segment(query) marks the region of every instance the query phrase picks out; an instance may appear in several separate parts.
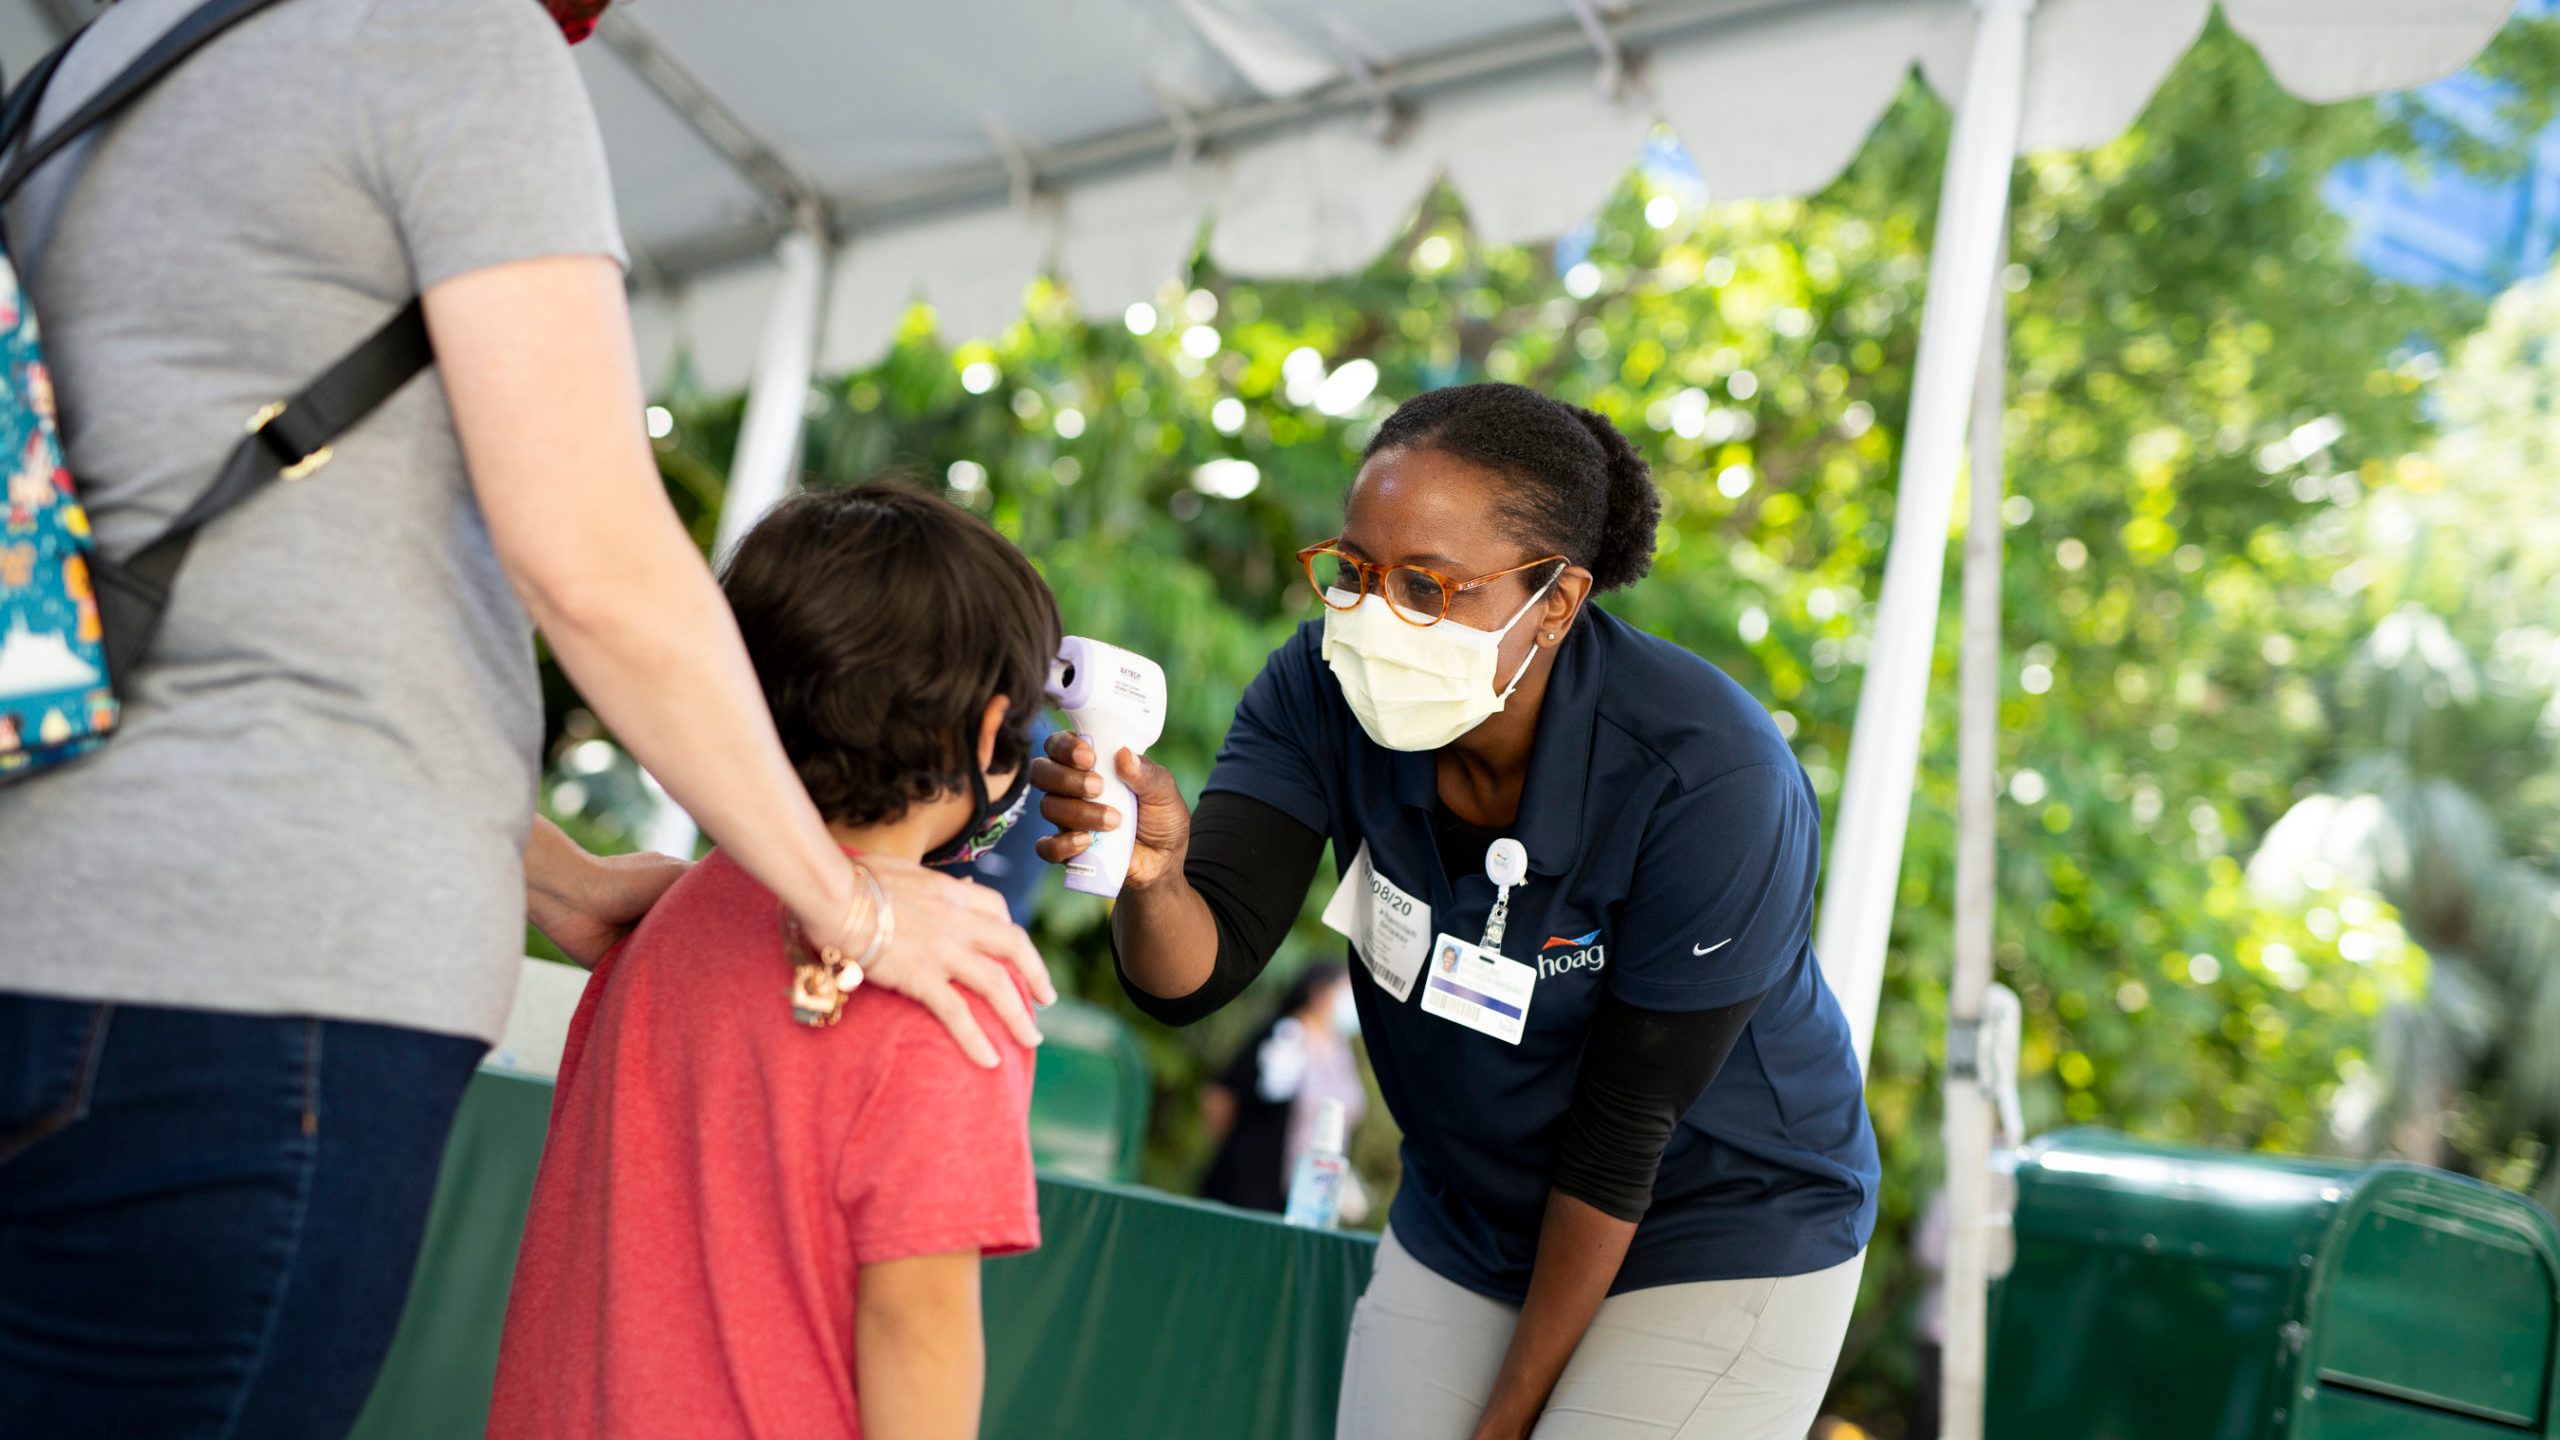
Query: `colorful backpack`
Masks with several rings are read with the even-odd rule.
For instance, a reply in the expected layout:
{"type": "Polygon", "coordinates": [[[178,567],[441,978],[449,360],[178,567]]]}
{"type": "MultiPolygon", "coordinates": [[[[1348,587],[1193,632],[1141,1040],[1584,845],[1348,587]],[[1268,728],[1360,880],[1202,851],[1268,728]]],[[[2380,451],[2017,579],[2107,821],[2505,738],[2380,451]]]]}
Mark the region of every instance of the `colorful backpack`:
{"type": "MultiPolygon", "coordinates": [[[[0,784],[87,754],[109,738],[119,720],[118,679],[129,677],[149,647],[190,542],[199,528],[275,479],[303,480],[328,463],[331,443],[432,362],[421,306],[414,300],[297,395],[243,417],[246,431],[209,487],[162,533],[128,557],[99,554],[58,443],[53,393],[37,325],[0,236],[0,484],[5,484],[5,512],[0,512],[0,784]]],[[[99,124],[224,30],[279,0],[208,0],[170,29],[70,116],[0,167],[0,206],[4,206],[33,171],[74,139],[99,124]]],[[[62,58],[81,37],[76,34],[38,64],[0,106],[0,156],[18,147],[62,58]]]]}

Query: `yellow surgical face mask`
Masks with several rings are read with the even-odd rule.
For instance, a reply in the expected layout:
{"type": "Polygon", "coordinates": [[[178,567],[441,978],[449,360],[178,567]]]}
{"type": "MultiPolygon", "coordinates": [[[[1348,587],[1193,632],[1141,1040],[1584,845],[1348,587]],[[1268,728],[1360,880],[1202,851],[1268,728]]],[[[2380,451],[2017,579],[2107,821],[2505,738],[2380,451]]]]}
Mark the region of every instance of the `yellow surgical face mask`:
{"type": "Polygon", "coordinates": [[[1453,620],[1418,627],[1395,616],[1382,596],[1373,592],[1354,604],[1351,593],[1336,589],[1328,595],[1321,650],[1364,732],[1378,745],[1396,751],[1432,751],[1447,745],[1502,710],[1535,656],[1534,648],[1498,693],[1494,686],[1499,647],[1506,636],[1554,585],[1551,578],[1498,630],[1482,631],[1453,620]]]}

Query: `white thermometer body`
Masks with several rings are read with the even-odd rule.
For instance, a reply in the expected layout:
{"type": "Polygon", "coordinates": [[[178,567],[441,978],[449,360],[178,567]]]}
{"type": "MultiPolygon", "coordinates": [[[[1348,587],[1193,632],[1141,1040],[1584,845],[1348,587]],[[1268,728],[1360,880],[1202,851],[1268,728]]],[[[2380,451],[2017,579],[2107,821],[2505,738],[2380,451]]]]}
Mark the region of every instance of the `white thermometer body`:
{"type": "Polygon", "coordinates": [[[1091,744],[1103,790],[1098,801],[1119,811],[1123,822],[1115,829],[1097,832],[1090,847],[1064,864],[1066,888],[1105,897],[1119,895],[1132,855],[1136,829],[1136,798],[1118,772],[1117,755],[1124,748],[1141,757],[1161,736],[1166,706],[1166,687],[1162,668],[1151,659],[1103,642],[1067,636],[1052,667],[1046,697],[1066,715],[1072,729],[1091,744]]]}

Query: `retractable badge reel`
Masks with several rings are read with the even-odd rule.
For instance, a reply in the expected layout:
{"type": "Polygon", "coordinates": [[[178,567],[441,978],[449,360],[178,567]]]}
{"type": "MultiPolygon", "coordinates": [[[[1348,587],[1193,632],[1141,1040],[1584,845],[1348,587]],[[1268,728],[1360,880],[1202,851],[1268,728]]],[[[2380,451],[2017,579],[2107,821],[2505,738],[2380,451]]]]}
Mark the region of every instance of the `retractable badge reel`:
{"type": "Polygon", "coordinates": [[[1486,853],[1486,874],[1498,890],[1480,941],[1472,946],[1446,931],[1435,937],[1420,1008],[1425,1012],[1513,1046],[1522,1042],[1538,976],[1533,966],[1503,956],[1500,948],[1507,922],[1510,893],[1527,881],[1527,854],[1520,842],[1505,837],[1494,842],[1486,853]]]}
{"type": "Polygon", "coordinates": [[[1494,841],[1486,851],[1485,872],[1497,889],[1497,898],[1489,913],[1479,948],[1489,954],[1498,954],[1507,924],[1509,894],[1513,889],[1525,883],[1527,872],[1526,848],[1517,840],[1506,837],[1494,841]]]}

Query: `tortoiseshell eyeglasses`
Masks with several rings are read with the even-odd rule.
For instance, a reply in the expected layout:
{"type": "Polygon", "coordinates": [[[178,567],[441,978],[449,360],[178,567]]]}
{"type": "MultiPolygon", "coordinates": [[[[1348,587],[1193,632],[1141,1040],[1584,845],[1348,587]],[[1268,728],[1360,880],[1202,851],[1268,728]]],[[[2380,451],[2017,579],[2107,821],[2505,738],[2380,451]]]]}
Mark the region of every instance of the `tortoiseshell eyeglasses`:
{"type": "Polygon", "coordinates": [[[1452,598],[1526,570],[1565,562],[1566,556],[1552,555],[1463,581],[1417,563],[1382,566],[1337,548],[1340,536],[1297,551],[1309,584],[1328,607],[1339,610],[1353,609],[1374,590],[1399,619],[1416,626],[1430,626],[1445,618],[1452,598]],[[1338,601],[1341,595],[1351,596],[1348,604],[1338,601]]]}

